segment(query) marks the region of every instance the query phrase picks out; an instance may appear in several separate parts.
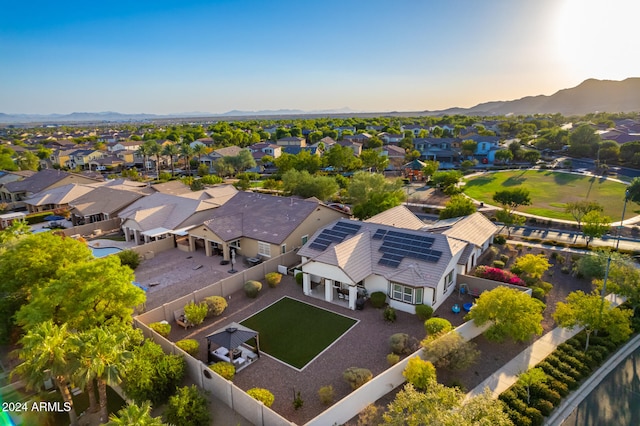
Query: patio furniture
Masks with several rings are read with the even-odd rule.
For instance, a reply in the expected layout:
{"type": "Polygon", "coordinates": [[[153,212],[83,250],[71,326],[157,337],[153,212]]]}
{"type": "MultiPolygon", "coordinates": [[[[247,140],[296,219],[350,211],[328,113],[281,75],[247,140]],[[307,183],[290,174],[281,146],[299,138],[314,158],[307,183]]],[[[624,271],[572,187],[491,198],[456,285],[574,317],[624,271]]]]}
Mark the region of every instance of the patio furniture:
{"type": "Polygon", "coordinates": [[[181,326],[186,329],[195,325],[191,323],[187,320],[183,310],[176,310],[178,311],[174,311],[174,318],[177,324],[181,326]]]}
{"type": "Polygon", "coordinates": [[[246,260],[249,264],[252,267],[262,263],[262,259],[255,257],[248,257],[250,258],[246,258],[246,260]]]}
{"type": "Polygon", "coordinates": [[[460,313],[460,306],[458,304],[454,304],[452,308],[452,312],[456,314],[460,313]]]}
{"type": "Polygon", "coordinates": [[[356,300],[356,310],[362,310],[364,307],[365,302],[365,298],[363,297],[358,297],[356,300]]]}
{"type": "Polygon", "coordinates": [[[473,303],[464,303],[463,305],[463,309],[467,312],[469,312],[473,306],[473,303]]]}

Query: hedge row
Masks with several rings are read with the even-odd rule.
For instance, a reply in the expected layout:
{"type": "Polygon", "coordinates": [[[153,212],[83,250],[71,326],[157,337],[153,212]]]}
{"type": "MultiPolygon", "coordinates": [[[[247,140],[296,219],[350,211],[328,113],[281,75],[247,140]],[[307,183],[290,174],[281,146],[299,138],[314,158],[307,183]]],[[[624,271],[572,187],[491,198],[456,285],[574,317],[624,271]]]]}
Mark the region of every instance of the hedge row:
{"type": "Polygon", "coordinates": [[[537,365],[547,376],[545,382],[533,384],[530,388],[531,402],[527,405],[527,390],[520,380],[498,397],[506,404],[506,412],[515,425],[537,426],[543,425],[544,417],[548,417],[552,412],[570,392],[578,387],[581,381],[587,377],[614,351],[618,349],[619,345],[612,342],[604,336],[591,336],[588,350],[584,352],[586,334],[582,332],[557,347],[555,351],[537,365]]]}

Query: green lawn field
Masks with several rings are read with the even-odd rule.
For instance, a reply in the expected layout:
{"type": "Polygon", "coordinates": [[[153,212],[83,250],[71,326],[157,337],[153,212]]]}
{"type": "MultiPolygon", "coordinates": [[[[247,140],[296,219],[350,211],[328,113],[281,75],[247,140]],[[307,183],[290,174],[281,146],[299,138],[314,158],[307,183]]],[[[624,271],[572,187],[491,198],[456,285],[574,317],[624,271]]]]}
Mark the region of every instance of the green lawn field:
{"type": "Polygon", "coordinates": [[[259,332],[260,350],[296,368],[301,369],[354,325],[358,321],[290,298],[285,297],[245,320],[240,324],[259,332]]]}
{"type": "MultiPolygon", "coordinates": [[[[572,216],[564,212],[565,203],[570,201],[589,200],[596,201],[604,206],[604,213],[612,218],[612,221],[619,221],[621,216],[624,202],[624,193],[626,186],[620,183],[591,176],[548,171],[549,170],[519,170],[503,172],[488,173],[468,179],[464,188],[464,193],[470,197],[479,201],[494,205],[493,194],[498,191],[521,186],[529,190],[531,195],[532,205],[519,207],[518,211],[556,219],[575,220],[572,216]]],[[[640,210],[639,205],[628,203],[625,219],[636,216],[640,210]]]]}

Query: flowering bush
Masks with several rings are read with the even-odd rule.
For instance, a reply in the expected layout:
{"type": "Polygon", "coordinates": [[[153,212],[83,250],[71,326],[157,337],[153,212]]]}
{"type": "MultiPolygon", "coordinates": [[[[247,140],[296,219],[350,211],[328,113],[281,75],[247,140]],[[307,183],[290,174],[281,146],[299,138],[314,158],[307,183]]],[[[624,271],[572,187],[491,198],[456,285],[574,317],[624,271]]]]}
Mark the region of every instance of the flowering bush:
{"type": "Polygon", "coordinates": [[[499,268],[481,265],[476,268],[474,275],[478,277],[492,280],[506,283],[519,286],[526,286],[525,282],[513,273],[499,268]]]}

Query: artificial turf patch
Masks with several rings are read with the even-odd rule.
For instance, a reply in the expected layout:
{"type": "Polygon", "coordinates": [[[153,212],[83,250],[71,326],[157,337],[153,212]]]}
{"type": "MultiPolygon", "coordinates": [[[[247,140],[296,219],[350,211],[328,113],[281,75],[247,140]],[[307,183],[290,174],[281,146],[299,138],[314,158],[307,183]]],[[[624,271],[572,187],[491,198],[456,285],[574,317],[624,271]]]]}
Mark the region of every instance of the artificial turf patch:
{"type": "Polygon", "coordinates": [[[286,297],[285,297],[240,323],[245,326],[259,332],[260,350],[296,368],[301,369],[336,340],[356,323],[356,320],[286,297]]]}

